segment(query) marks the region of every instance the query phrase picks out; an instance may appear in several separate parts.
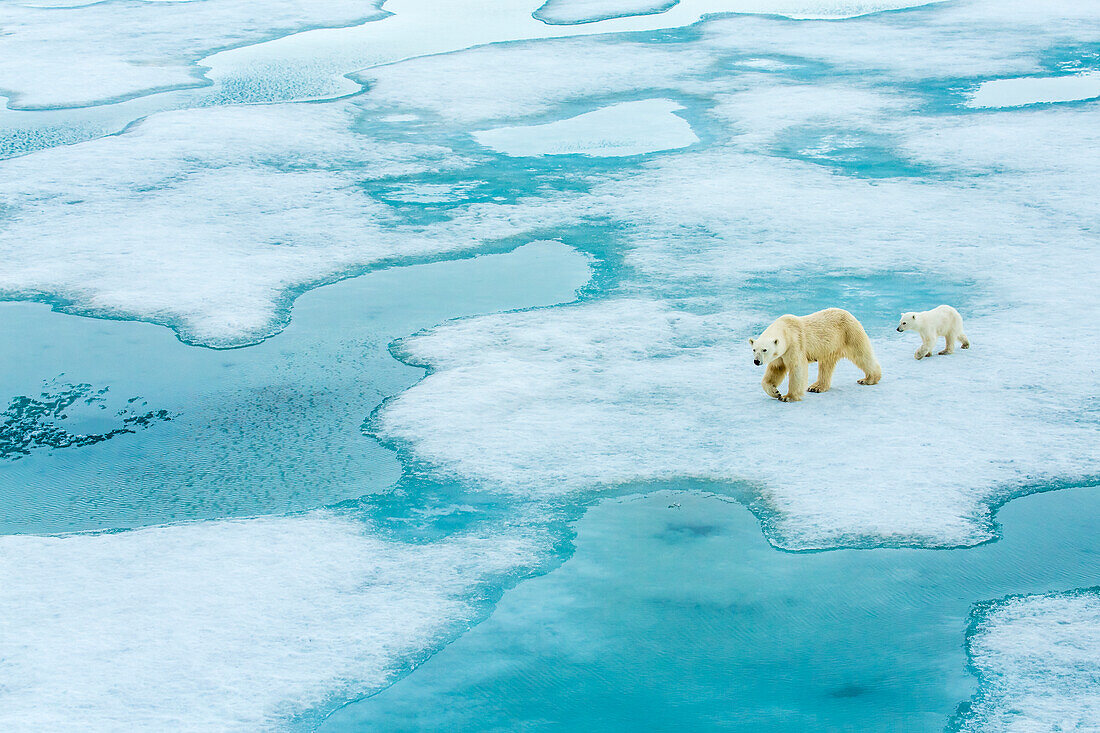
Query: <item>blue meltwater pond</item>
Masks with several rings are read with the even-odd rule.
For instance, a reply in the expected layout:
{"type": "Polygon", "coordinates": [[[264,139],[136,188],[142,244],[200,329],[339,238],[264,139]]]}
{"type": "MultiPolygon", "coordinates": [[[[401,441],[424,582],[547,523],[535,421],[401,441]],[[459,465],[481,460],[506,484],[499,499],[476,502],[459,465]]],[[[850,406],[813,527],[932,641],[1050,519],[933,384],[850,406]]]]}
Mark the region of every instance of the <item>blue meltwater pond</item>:
{"type": "Polygon", "coordinates": [[[387,352],[390,341],[450,318],[570,300],[590,274],[586,257],[557,242],[528,244],[510,253],[381,271],[306,293],[294,303],[293,320],[285,330],[256,346],[218,351],[185,345],[164,327],[141,323],[80,318],[51,312],[46,305],[0,303],[0,399],[9,401],[0,439],[0,533],[45,533],[130,528],[176,521],[281,513],[316,508],[388,489],[402,473],[394,454],[363,434],[362,423],[383,398],[411,386],[424,372],[398,362],[387,352]]]}
{"type": "Polygon", "coordinates": [[[968,668],[962,639],[974,601],[1012,594],[1045,592],[1096,583],[1100,541],[1094,527],[1100,496],[1095,487],[1048,492],[1018,499],[999,511],[1004,538],[975,548],[946,550],[878,549],[801,553],[779,552],[767,544],[751,512],[727,499],[686,483],[605,501],[589,509],[575,527],[574,552],[559,569],[509,591],[488,619],[389,689],[334,713],[322,731],[521,729],[587,730],[878,731],[941,731],[977,685],[968,668]]]}

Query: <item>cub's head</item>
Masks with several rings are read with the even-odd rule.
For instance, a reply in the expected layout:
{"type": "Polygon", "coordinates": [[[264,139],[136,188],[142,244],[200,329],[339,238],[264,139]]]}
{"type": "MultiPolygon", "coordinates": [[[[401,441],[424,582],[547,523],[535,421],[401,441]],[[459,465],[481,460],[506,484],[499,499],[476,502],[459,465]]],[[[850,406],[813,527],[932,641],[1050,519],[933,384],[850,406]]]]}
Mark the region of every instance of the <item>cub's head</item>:
{"type": "Polygon", "coordinates": [[[755,339],[749,339],[749,342],[752,347],[754,356],[754,364],[758,366],[768,364],[775,359],[783,355],[786,349],[786,341],[782,336],[772,333],[766,330],[762,335],[755,339]]]}
{"type": "Polygon", "coordinates": [[[917,318],[918,314],[915,312],[902,313],[900,322],[896,330],[900,332],[916,328],[917,324],[917,318]]]}

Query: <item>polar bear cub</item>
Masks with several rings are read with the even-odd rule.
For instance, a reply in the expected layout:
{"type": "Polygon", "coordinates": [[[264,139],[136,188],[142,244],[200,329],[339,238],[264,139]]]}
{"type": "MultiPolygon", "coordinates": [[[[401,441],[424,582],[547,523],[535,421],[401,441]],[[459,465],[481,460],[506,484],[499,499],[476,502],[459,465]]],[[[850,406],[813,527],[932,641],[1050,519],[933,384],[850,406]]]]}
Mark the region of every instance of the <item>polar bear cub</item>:
{"type": "Polygon", "coordinates": [[[834,369],[840,358],[848,358],[866,374],[857,383],[867,385],[877,384],[881,377],[881,369],[864,328],[852,314],[840,308],[830,308],[803,317],[783,315],[766,328],[760,336],[749,341],[752,346],[756,365],[767,365],[761,386],[768,395],[786,402],[800,401],[807,390],[808,363],[818,362],[818,380],[808,387],[809,392],[824,392],[829,390],[834,369]],[[778,386],[788,374],[789,378],[787,395],[781,396],[778,386]]]}
{"type": "Polygon", "coordinates": [[[946,347],[938,353],[942,355],[953,353],[956,340],[960,342],[963,349],[969,349],[970,343],[963,330],[962,318],[955,308],[947,305],[942,305],[926,312],[910,312],[902,314],[897,331],[915,330],[921,335],[922,343],[913,356],[918,360],[931,355],[937,338],[946,338],[946,347]]]}

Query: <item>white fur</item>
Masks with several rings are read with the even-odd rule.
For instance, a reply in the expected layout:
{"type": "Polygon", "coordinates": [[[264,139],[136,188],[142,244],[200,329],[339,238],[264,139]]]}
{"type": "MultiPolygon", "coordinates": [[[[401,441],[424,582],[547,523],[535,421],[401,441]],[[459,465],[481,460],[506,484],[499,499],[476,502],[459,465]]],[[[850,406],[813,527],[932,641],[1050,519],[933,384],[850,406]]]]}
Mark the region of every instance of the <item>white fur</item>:
{"type": "Polygon", "coordinates": [[[962,348],[968,349],[971,345],[963,329],[962,318],[955,308],[947,305],[942,305],[928,311],[903,313],[897,331],[915,330],[921,335],[922,343],[914,355],[917,360],[931,355],[937,339],[942,338],[946,339],[946,347],[938,353],[942,355],[953,353],[956,340],[961,343],[962,348]]]}
{"type": "Polygon", "coordinates": [[[874,385],[881,379],[881,368],[874,355],[874,351],[863,327],[853,315],[843,309],[830,308],[803,317],[783,315],[770,325],[757,339],[748,339],[753,349],[755,365],[766,365],[762,386],[766,394],[786,402],[800,401],[806,391],[817,393],[829,391],[835,365],[842,357],[850,360],[866,373],[858,384],[874,385]],[[818,363],[818,380],[808,387],[807,365],[814,362],[818,363]],[[788,377],[788,394],[782,396],[778,388],[785,377],[788,377]]]}

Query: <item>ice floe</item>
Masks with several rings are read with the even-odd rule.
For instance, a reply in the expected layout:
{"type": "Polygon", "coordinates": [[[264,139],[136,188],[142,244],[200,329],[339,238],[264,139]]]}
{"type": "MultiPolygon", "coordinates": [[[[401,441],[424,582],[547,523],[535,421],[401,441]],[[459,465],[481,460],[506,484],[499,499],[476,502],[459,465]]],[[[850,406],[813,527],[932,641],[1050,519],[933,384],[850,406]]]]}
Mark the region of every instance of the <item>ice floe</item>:
{"type": "Polygon", "coordinates": [[[618,17],[661,13],[676,5],[681,0],[662,0],[658,3],[651,0],[614,0],[610,3],[605,0],[548,0],[533,13],[535,18],[548,24],[563,25],[586,23],[618,17]]]}
{"type": "Polygon", "coordinates": [[[982,82],[967,102],[968,106],[979,108],[1027,106],[1034,104],[1053,103],[1083,100],[1100,97],[1100,71],[1090,71],[1077,74],[1064,76],[1024,77],[1009,79],[1000,79],[982,82]]]}
{"type": "Polygon", "coordinates": [[[351,0],[319,4],[292,0],[278,0],[259,6],[238,0],[206,0],[202,2],[97,2],[65,7],[4,3],[0,8],[0,92],[13,97],[13,106],[36,107],[85,105],[169,88],[204,83],[194,62],[218,49],[253,43],[318,26],[345,25],[384,16],[375,3],[351,0]]]}
{"type": "Polygon", "coordinates": [[[743,342],[759,319],[744,315],[702,318],[640,300],[622,300],[543,312],[479,318],[450,325],[403,343],[413,362],[433,365],[438,371],[385,406],[375,425],[382,436],[409,444],[417,456],[447,473],[523,495],[551,499],[632,482],[692,477],[754,485],[762,502],[773,542],[793,550],[864,544],[965,545],[990,538],[990,506],[1038,475],[1089,475],[1098,456],[1096,425],[1073,424],[1071,410],[1058,407],[1063,384],[1047,395],[1037,388],[1040,373],[1019,373],[1016,387],[1002,387],[1014,341],[1027,336],[994,320],[970,320],[970,329],[984,340],[963,358],[940,357],[934,366],[912,360],[912,343],[875,338],[886,379],[875,389],[856,386],[857,370],[843,366],[830,394],[792,407],[765,398],[743,342]]]}
{"type": "Polygon", "coordinates": [[[450,150],[435,145],[380,141],[351,131],[355,110],[339,105],[300,107],[278,106],[196,109],[153,116],[123,134],[0,162],[0,183],[7,215],[0,225],[0,251],[7,264],[0,276],[0,290],[12,297],[50,297],[88,312],[135,317],[174,325],[187,339],[228,346],[267,335],[285,291],[375,263],[472,248],[491,233],[503,236],[516,229],[503,224],[477,233],[402,231],[391,209],[362,190],[364,181],[456,167],[462,162],[450,150]]]}
{"type": "Polygon", "coordinates": [[[683,107],[674,101],[663,99],[650,99],[613,105],[574,117],[539,125],[497,128],[474,133],[475,139],[481,144],[511,156],[528,156],[578,154],[603,157],[626,156],[685,147],[699,141],[689,124],[674,113],[683,107]]]}
{"type": "Polygon", "coordinates": [[[1066,593],[1013,597],[979,606],[968,644],[971,663],[979,675],[981,686],[975,697],[961,708],[955,729],[969,733],[1003,731],[1060,731],[1093,730],[1100,719],[1100,680],[1097,676],[1096,661],[1100,651],[1100,596],[1097,589],[1091,588],[1066,593]]]}
{"type": "Polygon", "coordinates": [[[379,21],[350,27],[303,32],[262,43],[218,52],[200,61],[211,70],[205,75],[223,87],[237,89],[281,83],[283,79],[292,79],[278,97],[267,96],[268,101],[329,98],[358,91],[360,87],[344,76],[353,72],[425,56],[447,53],[486,44],[557,37],[641,31],[689,26],[710,13],[755,13],[800,18],[845,18],[883,11],[929,4],[929,0],[883,0],[879,2],[838,2],[830,0],[684,0],[660,14],[610,18],[580,25],[550,25],[534,18],[538,0],[526,6],[509,0],[459,0],[442,5],[425,0],[391,0],[384,8],[393,14],[379,21]]]}
{"type": "Polygon", "coordinates": [[[258,730],[279,727],[380,688],[482,613],[483,585],[532,566],[540,557],[537,538],[519,531],[454,537],[434,544],[416,545],[379,539],[361,522],[325,511],[289,517],[184,524],[120,533],[54,537],[0,536],[0,724],[6,730],[258,730]]]}
{"type": "MultiPolygon", "coordinates": [[[[627,272],[614,299],[580,306],[490,317],[445,326],[403,344],[409,359],[438,369],[420,384],[384,406],[375,428],[443,472],[527,496],[554,498],[625,483],[688,476],[754,485],[772,541],[795,550],[869,544],[970,545],[993,537],[992,509],[1012,496],[1041,488],[1046,479],[1088,480],[1100,455],[1100,429],[1087,396],[1098,388],[1087,356],[1099,345],[1087,313],[1096,312],[1094,237],[1087,223],[1097,214],[1089,152],[1098,144],[1093,116],[1087,108],[961,118],[894,114],[907,103],[895,95],[853,87],[840,94],[747,90],[723,94],[720,113],[745,130],[726,145],[649,161],[637,171],[596,182],[587,196],[544,200],[544,215],[571,208],[622,223],[627,272]],[[781,289],[815,272],[973,282],[965,309],[975,349],[923,363],[912,360],[912,345],[884,327],[897,314],[860,311],[859,303],[821,301],[813,306],[848,305],[861,319],[882,318],[872,334],[887,376],[876,388],[855,387],[853,369],[833,394],[789,409],[764,398],[742,341],[785,309],[781,289]],[[895,154],[928,167],[929,174],[873,179],[861,174],[866,150],[828,167],[829,150],[808,162],[773,151],[767,142],[782,130],[816,121],[831,129],[856,121],[890,140],[895,154]]],[[[900,294],[898,312],[912,302],[900,294]]]]}
{"type": "MultiPolygon", "coordinates": [[[[236,346],[272,333],[293,292],[373,266],[471,253],[493,241],[598,221],[606,257],[586,303],[451,322],[406,340],[397,349],[408,361],[434,368],[420,384],[385,404],[370,423],[421,475],[534,502],[544,524],[552,506],[632,483],[696,477],[728,485],[762,517],[773,543],[790,549],[849,545],[971,545],[994,537],[992,511],[1001,502],[1051,485],[1094,478],[1099,452],[1096,310],[1097,127],[1089,105],[952,113],[959,91],[990,77],[1050,73],[1043,55],[1100,39],[1092,3],[952,3],[852,22],[786,21],[766,14],[839,17],[913,3],[684,1],[662,14],[553,27],[532,17],[536,4],[397,0],[390,18],[341,29],[319,29],[211,55],[209,102],[322,98],[366,90],[356,100],[307,105],[265,105],[154,114],[118,135],[0,163],[0,289],[5,297],[42,298],[81,312],[170,323],[189,341],[236,346]],[[678,100],[705,143],[666,155],[616,161],[569,158],[569,187],[529,183],[511,161],[470,143],[470,134],[576,119],[639,98],[678,100]],[[743,341],[782,311],[844,305],[865,319],[885,369],[885,381],[864,389],[841,367],[833,391],[790,406],[769,400],[743,341]],[[950,299],[964,313],[974,348],[915,362],[914,344],[886,326],[897,313],[950,299]],[[841,290],[826,299],[812,278],[897,283],[889,299],[841,290]],[[376,190],[405,206],[456,205],[436,222],[410,224],[376,190]],[[694,24],[706,12],[732,13],[679,33],[606,35],[694,24]],[[500,186],[478,204],[461,203],[470,192],[500,186]]],[[[330,513],[179,525],[105,535],[0,538],[1,722],[37,729],[147,725],[256,729],[374,690],[478,614],[482,584],[537,564],[544,538],[500,528],[412,546],[330,513]]],[[[243,20],[211,2],[43,10],[9,6],[2,22],[0,82],[20,104],[72,104],[200,82],[191,61],[212,49],[294,29],[269,26],[237,37],[243,20]],[[155,27],[181,41],[168,49],[135,32],[128,13],[171,10],[155,27]],[[56,42],[89,58],[83,76],[58,68],[56,42]]]]}

